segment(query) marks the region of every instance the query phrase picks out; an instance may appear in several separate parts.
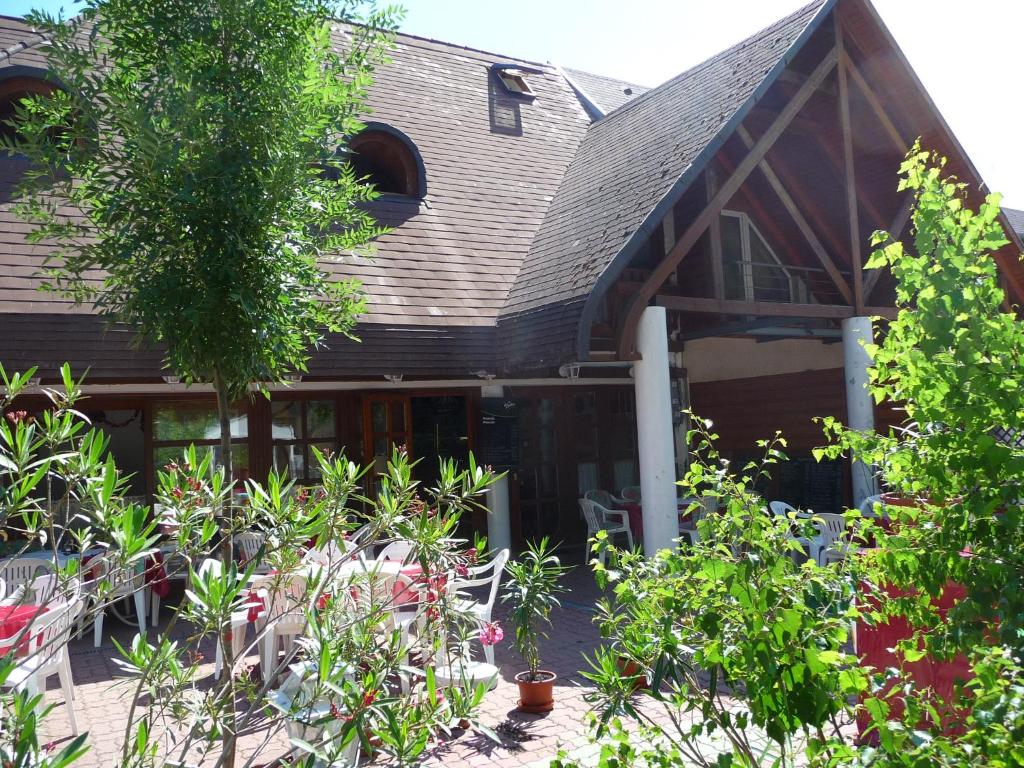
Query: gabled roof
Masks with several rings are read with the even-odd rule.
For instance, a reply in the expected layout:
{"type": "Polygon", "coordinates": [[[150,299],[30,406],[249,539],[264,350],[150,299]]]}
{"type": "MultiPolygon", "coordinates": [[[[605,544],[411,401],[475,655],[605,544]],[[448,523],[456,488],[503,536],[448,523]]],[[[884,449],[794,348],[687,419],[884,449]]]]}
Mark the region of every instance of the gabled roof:
{"type": "Polygon", "coordinates": [[[594,74],[580,70],[569,68],[563,68],[575,89],[580,93],[581,97],[591,101],[605,116],[640,95],[647,92],[650,88],[614,78],[594,74]]]}
{"type": "Polygon", "coordinates": [[[766,86],[766,77],[785,63],[786,56],[830,0],[817,0],[742,42],[636,98],[593,125],[589,129],[560,186],[513,287],[503,313],[509,317],[555,302],[566,302],[588,296],[605,270],[632,239],[646,237],[643,227],[689,168],[715,148],[715,138],[723,139],[731,120],[766,86]]]}
{"type": "Polygon", "coordinates": [[[1003,213],[1005,214],[1010,225],[1019,237],[1024,239],[1024,211],[1003,207],[1003,213]]]}

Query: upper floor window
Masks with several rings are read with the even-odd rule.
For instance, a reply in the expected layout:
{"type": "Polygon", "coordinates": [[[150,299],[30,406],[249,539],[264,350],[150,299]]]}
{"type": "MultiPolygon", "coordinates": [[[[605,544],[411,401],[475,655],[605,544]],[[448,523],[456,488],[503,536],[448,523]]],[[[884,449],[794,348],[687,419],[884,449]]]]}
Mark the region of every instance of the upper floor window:
{"type": "Polygon", "coordinates": [[[371,125],[351,139],[349,146],[349,162],[356,176],[372,184],[378,193],[420,198],[425,197],[426,187],[422,160],[412,142],[401,132],[386,126],[371,125]]]}
{"type": "Polygon", "coordinates": [[[752,301],[808,303],[810,298],[805,281],[784,264],[775,254],[748,215],[741,212],[723,211],[721,219],[722,245],[722,269],[725,298],[752,301]]]}
{"type": "Polygon", "coordinates": [[[53,91],[53,86],[44,80],[39,78],[23,76],[15,76],[0,81],[0,133],[5,139],[18,140],[18,132],[17,128],[9,124],[16,116],[19,103],[25,98],[35,94],[48,95],[53,91]]]}

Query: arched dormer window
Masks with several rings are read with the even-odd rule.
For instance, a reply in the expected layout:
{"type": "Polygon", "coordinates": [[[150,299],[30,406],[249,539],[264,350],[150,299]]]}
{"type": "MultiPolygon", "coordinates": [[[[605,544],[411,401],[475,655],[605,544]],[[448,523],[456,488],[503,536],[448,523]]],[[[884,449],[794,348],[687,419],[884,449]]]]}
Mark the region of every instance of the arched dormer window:
{"type": "Polygon", "coordinates": [[[18,104],[25,98],[33,94],[47,95],[53,92],[54,88],[53,84],[46,81],[43,77],[32,74],[14,74],[0,79],[0,134],[6,138],[17,139],[17,130],[7,122],[15,118],[18,104]]]}
{"type": "Polygon", "coordinates": [[[426,196],[426,181],[423,161],[416,147],[404,133],[386,125],[371,122],[364,130],[352,138],[349,144],[349,162],[356,176],[369,182],[380,194],[390,194],[421,199],[426,196]]]}

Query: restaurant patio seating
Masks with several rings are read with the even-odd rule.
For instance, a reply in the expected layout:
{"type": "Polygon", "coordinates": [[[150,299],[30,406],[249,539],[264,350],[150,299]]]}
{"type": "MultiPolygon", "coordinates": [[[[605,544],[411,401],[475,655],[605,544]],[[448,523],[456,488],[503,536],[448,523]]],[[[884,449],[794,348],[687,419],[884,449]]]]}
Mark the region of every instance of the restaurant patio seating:
{"type": "MultiPolygon", "coordinates": [[[[509,557],[509,549],[503,549],[496,554],[489,563],[469,568],[467,576],[454,580],[454,588],[457,594],[463,590],[478,587],[487,587],[487,601],[477,601],[470,599],[458,599],[456,603],[456,611],[471,615],[480,627],[491,622],[492,613],[505,564],[509,557]]],[[[484,645],[485,658],[488,664],[494,665],[494,650],[492,645],[484,645]]]]}
{"type": "MultiPolygon", "coordinates": [[[[74,685],[67,647],[73,622],[80,608],[79,597],[67,603],[57,606],[38,615],[23,634],[29,639],[27,656],[18,662],[1,685],[17,692],[25,690],[31,698],[44,690],[47,680],[54,675],[58,675],[73,735],[77,736],[79,732],[74,709],[74,685]]],[[[0,655],[13,645],[12,638],[0,642],[0,655]]],[[[22,638],[16,637],[13,641],[20,642],[22,638]]]]}
{"type": "Polygon", "coordinates": [[[615,496],[606,490],[594,489],[584,493],[584,498],[593,501],[602,506],[608,509],[614,509],[625,502],[625,500],[615,496]]]}
{"type": "MultiPolygon", "coordinates": [[[[588,527],[587,538],[591,539],[601,530],[605,531],[610,539],[619,534],[625,534],[629,549],[634,549],[633,536],[629,526],[628,513],[622,510],[611,510],[589,499],[581,498],[579,503],[588,527]]],[[[589,561],[590,550],[588,546],[585,550],[585,562],[589,561]]],[[[605,559],[605,552],[599,553],[599,559],[603,565],[605,559]]]]}

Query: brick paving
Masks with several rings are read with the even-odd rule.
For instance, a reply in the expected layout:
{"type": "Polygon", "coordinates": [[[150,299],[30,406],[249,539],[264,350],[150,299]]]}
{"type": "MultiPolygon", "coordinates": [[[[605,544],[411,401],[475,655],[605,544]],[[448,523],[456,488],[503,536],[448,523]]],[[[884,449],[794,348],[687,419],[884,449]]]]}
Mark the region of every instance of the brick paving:
{"type": "MultiPolygon", "coordinates": [[[[517,689],[513,677],[525,667],[506,640],[496,648],[496,662],[502,672],[497,687],[486,696],[479,718],[483,724],[506,733],[501,746],[484,736],[470,732],[456,732],[451,739],[438,744],[424,759],[421,765],[451,768],[502,768],[547,766],[560,747],[581,755],[589,754],[585,717],[590,707],[583,698],[593,688],[578,672],[588,667],[583,655],[591,653],[601,640],[592,620],[592,607],[599,596],[588,569],[580,567],[570,573],[563,607],[555,613],[550,638],[543,643],[541,656],[544,667],[557,673],[555,711],[542,716],[524,714],[516,711],[517,689]]],[[[130,642],[132,631],[109,617],[104,630],[110,629],[100,649],[93,649],[91,632],[71,643],[71,661],[77,694],[76,709],[80,730],[88,732],[89,751],[75,766],[94,768],[118,764],[133,691],[124,681],[109,634],[123,643],[130,642]]],[[[268,736],[267,731],[240,739],[240,754],[254,766],[271,766],[289,751],[287,740],[281,731],[268,736]]],[[[54,677],[47,694],[47,701],[57,703],[43,725],[44,738],[59,743],[70,737],[63,701],[54,677]]],[[[494,615],[512,634],[504,619],[505,611],[499,602],[494,615]]],[[[200,649],[206,659],[213,659],[212,643],[200,649]]],[[[212,676],[213,663],[208,663],[202,671],[212,676]]]]}

